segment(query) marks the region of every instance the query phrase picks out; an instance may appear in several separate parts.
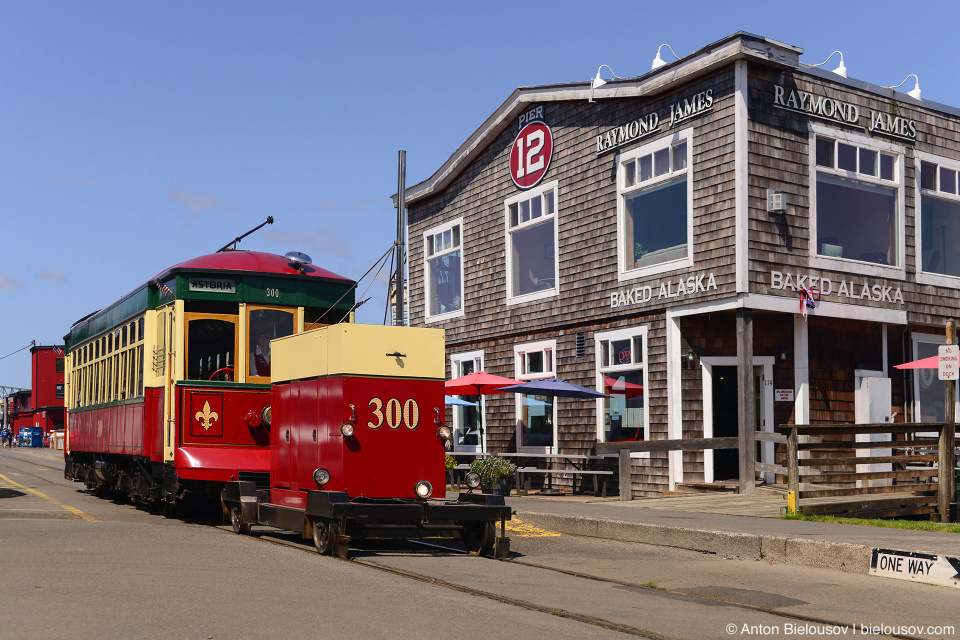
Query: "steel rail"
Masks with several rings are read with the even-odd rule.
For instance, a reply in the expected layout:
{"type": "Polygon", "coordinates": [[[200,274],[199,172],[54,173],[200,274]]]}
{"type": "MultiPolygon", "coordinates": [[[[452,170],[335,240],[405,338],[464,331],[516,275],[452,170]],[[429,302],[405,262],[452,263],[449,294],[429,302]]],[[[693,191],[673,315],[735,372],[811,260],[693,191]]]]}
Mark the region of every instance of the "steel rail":
{"type": "MultiPolygon", "coordinates": [[[[668,640],[673,637],[658,634],[599,618],[548,607],[470,587],[361,559],[346,559],[352,563],[441,587],[485,598],[531,610],[550,614],[653,640],[668,640]]],[[[581,579],[627,587],[633,589],[647,589],[698,601],[723,604],[732,607],[766,614],[781,618],[856,630],[856,624],[793,613],[781,612],[774,609],[717,598],[685,593],[681,591],[646,585],[567,570],[516,559],[499,561],[559,573],[581,579]]],[[[257,540],[301,550],[315,555],[315,549],[310,545],[272,537],[265,531],[266,535],[255,535],[257,540]]],[[[410,544],[467,556],[467,551],[435,543],[413,540],[407,540],[410,544]]],[[[925,640],[917,636],[888,634],[884,637],[908,640],[925,640]]],[[[222,532],[233,533],[229,527],[216,527],[222,532]]],[[[491,557],[483,560],[497,561],[491,557]]]]}

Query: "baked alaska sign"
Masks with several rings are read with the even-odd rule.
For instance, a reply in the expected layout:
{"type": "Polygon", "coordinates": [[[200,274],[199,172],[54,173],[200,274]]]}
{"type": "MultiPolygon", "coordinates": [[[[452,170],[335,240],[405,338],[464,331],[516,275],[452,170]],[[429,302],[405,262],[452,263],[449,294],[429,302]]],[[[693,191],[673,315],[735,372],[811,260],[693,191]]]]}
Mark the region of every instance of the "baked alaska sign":
{"type": "Polygon", "coordinates": [[[904,299],[900,288],[887,285],[867,280],[842,279],[838,282],[823,276],[798,273],[794,274],[777,271],[770,271],[770,289],[778,291],[792,291],[798,293],[803,290],[813,289],[814,293],[819,292],[820,301],[828,297],[832,297],[839,302],[866,301],[892,303],[904,305],[904,299]]]}

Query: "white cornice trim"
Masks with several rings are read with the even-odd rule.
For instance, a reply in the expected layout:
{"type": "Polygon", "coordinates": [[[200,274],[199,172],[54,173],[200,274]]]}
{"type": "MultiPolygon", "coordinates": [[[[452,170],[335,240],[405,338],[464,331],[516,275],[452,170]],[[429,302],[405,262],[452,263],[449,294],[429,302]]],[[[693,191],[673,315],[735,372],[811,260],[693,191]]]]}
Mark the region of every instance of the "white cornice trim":
{"type": "MultiPolygon", "coordinates": [[[[752,59],[766,64],[788,68],[798,68],[802,49],[749,33],[739,32],[672,63],[637,78],[610,81],[603,87],[593,91],[594,99],[626,98],[660,94],[694,78],[741,59],[752,59]]],[[[405,201],[409,205],[439,192],[448,186],[464,167],[481,154],[487,143],[501,133],[529,105],[542,102],[573,100],[588,101],[591,93],[589,80],[584,82],[517,88],[499,107],[456,151],[430,178],[407,189],[405,201]]],[[[396,193],[393,198],[396,207],[396,193]]]]}

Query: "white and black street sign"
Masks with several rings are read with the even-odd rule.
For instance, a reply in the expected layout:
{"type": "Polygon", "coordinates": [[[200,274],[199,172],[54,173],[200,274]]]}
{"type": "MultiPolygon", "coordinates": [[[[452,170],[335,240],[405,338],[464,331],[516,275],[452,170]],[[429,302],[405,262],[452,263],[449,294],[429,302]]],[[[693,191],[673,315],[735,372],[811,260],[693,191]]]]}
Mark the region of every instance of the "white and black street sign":
{"type": "Polygon", "coordinates": [[[960,559],[946,556],[875,548],[872,553],[869,575],[876,575],[917,582],[960,588],[960,559]]]}

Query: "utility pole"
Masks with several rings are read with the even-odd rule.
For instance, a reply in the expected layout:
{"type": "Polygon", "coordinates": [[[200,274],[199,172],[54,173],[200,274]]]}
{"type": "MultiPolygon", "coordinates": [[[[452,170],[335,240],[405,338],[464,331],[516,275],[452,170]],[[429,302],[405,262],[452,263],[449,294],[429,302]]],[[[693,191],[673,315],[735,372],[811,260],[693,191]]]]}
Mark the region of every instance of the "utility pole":
{"type": "Polygon", "coordinates": [[[396,301],[395,310],[396,315],[395,326],[404,326],[404,276],[403,271],[405,262],[404,257],[405,203],[405,162],[406,154],[405,150],[399,150],[398,182],[398,198],[397,244],[396,301]]]}

